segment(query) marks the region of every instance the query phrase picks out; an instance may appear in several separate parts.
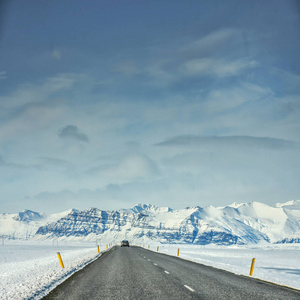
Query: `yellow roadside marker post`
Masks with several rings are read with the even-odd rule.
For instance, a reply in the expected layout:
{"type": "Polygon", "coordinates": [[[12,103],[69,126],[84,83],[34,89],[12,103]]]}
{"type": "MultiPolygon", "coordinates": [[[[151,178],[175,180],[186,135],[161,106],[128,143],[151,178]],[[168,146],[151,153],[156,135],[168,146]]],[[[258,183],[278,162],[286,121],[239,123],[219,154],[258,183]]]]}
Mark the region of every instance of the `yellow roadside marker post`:
{"type": "Polygon", "coordinates": [[[159,246],[157,246],[157,253],[159,250],[159,246]]]}
{"type": "Polygon", "coordinates": [[[253,274],[254,266],[255,262],[255,258],[253,258],[252,261],[250,270],[250,274],[248,275],[252,276],[253,274]]]}
{"type": "Polygon", "coordinates": [[[100,253],[100,249],[98,244],[97,246],[97,250],[99,254],[100,253]]]}
{"type": "Polygon", "coordinates": [[[180,249],[179,247],[178,250],[177,255],[179,258],[180,249]]]}
{"type": "Polygon", "coordinates": [[[62,258],[59,252],[57,252],[57,255],[62,269],[63,267],[64,269],[64,265],[62,259],[62,258]]]}
{"type": "Polygon", "coordinates": [[[148,245],[148,249],[150,249],[150,245],[148,245]]]}

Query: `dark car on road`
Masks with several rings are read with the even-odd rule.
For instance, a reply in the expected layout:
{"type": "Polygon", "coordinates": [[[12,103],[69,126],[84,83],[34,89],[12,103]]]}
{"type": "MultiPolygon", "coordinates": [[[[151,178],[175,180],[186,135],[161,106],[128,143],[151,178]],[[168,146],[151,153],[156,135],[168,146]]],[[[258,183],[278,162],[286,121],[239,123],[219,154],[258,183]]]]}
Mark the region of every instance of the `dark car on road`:
{"type": "Polygon", "coordinates": [[[123,240],[121,243],[121,247],[127,246],[128,247],[129,247],[129,243],[128,240],[123,240]]]}

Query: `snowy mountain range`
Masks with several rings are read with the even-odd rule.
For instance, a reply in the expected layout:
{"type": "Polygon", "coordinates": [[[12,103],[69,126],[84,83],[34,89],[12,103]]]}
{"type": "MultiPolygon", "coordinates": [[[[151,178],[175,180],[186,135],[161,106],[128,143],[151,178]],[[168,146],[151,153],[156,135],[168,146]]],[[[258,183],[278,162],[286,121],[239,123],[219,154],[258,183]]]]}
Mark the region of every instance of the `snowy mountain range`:
{"type": "Polygon", "coordinates": [[[94,208],[81,211],[73,209],[62,213],[49,215],[42,214],[28,210],[23,211],[17,214],[0,214],[0,237],[14,239],[34,239],[41,240],[48,239],[93,241],[98,240],[107,241],[127,239],[136,243],[146,243],[150,242],[165,243],[190,243],[204,245],[208,244],[229,245],[233,244],[268,243],[300,243],[300,200],[295,200],[284,203],[278,203],[273,207],[257,202],[239,204],[235,203],[225,207],[218,207],[208,206],[203,208],[195,207],[178,210],[173,210],[167,207],[158,207],[148,204],[139,204],[130,209],[123,209],[115,211],[106,211],[94,208]]]}

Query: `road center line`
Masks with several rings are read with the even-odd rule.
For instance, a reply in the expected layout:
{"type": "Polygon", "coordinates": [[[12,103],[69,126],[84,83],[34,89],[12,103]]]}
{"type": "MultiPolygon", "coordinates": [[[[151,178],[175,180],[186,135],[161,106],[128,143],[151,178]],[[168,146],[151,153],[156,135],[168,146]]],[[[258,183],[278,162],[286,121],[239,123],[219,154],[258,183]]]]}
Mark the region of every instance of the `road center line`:
{"type": "Polygon", "coordinates": [[[194,292],[196,291],[187,285],[184,285],[184,287],[193,292],[194,292]]]}
{"type": "Polygon", "coordinates": [[[158,266],[156,265],[158,264],[154,263],[155,266],[158,266]]]}
{"type": "Polygon", "coordinates": [[[164,272],[167,274],[171,274],[169,272],[165,270],[164,272]]]}
{"type": "Polygon", "coordinates": [[[149,258],[148,261],[151,261],[149,258]]]}

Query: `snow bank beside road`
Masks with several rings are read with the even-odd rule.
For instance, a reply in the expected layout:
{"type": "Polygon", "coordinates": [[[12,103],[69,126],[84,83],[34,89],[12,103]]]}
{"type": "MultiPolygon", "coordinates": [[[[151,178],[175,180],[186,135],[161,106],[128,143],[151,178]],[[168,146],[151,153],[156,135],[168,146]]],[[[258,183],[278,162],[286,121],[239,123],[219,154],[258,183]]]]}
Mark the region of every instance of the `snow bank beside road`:
{"type": "MultiPolygon", "coordinates": [[[[29,299],[40,299],[78,270],[98,257],[97,248],[95,243],[77,242],[64,242],[60,241],[58,245],[52,245],[51,241],[38,242],[30,241],[5,241],[5,245],[0,245],[0,299],[10,300],[29,299]],[[65,265],[64,270],[60,266],[56,252],[60,252],[65,265]]],[[[186,259],[230,271],[237,274],[248,276],[252,258],[255,256],[256,260],[253,277],[288,286],[298,289],[300,289],[300,244],[293,244],[238,246],[220,246],[176,245],[171,245],[151,244],[150,249],[156,252],[157,246],[159,246],[159,252],[176,256],[178,247],[180,250],[180,257],[186,259]]],[[[106,242],[99,245],[102,252],[105,248],[106,242]]],[[[147,243],[144,248],[148,248],[147,243]]]]}
{"type": "Polygon", "coordinates": [[[189,260],[197,262],[242,275],[248,276],[249,274],[252,258],[256,258],[253,277],[298,289],[300,289],[300,244],[280,244],[279,245],[225,246],[206,246],[188,245],[151,245],[151,250],[156,251],[156,246],[159,246],[159,252],[165,253],[171,255],[177,256],[177,249],[180,248],[180,257],[189,260]]]}
{"type": "MultiPolygon", "coordinates": [[[[5,241],[5,245],[0,245],[0,299],[10,300],[14,299],[40,299],[44,296],[51,290],[65,280],[75,272],[99,256],[95,243],[67,243],[61,242],[63,245],[52,245],[52,242],[23,242],[5,241]],[[65,266],[65,269],[61,269],[56,252],[60,252],[65,266]]],[[[104,246],[103,248],[99,250],[104,250],[104,246]]]]}

